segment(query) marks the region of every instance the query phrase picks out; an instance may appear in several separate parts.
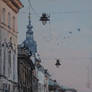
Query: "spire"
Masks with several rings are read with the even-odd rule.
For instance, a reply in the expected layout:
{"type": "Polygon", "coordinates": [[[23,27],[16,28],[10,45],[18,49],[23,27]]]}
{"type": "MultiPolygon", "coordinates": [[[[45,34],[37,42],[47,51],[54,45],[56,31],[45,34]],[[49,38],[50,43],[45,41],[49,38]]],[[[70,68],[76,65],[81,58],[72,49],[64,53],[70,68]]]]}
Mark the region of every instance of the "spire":
{"type": "Polygon", "coordinates": [[[33,32],[32,27],[33,29],[33,27],[31,23],[31,19],[30,15],[31,17],[30,9],[29,7],[28,21],[27,29],[26,36],[26,40],[24,42],[25,47],[29,49],[29,52],[33,52],[32,53],[33,56],[37,51],[37,45],[35,39],[34,41],[33,32]]]}
{"type": "Polygon", "coordinates": [[[31,20],[30,15],[31,17],[30,9],[29,12],[29,26],[31,24],[31,20]]]}
{"type": "Polygon", "coordinates": [[[31,19],[30,15],[31,17],[30,8],[29,11],[29,16],[28,17],[29,23],[27,27],[29,32],[30,30],[33,34],[32,30],[33,26],[31,24],[31,19]]]}

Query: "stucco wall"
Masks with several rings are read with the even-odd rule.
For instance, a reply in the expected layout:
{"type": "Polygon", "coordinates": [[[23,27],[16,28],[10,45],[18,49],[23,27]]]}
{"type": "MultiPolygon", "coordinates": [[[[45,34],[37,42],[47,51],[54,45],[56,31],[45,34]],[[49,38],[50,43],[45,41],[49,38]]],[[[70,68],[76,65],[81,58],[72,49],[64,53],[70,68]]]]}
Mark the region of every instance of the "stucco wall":
{"type": "Polygon", "coordinates": [[[17,33],[18,31],[17,31],[17,15],[16,12],[12,10],[10,7],[9,8],[7,4],[3,2],[3,0],[0,0],[0,26],[2,26],[3,29],[6,29],[2,31],[2,34],[3,36],[2,36],[3,37],[2,39],[5,39],[6,38],[7,40],[9,40],[11,36],[12,37],[13,43],[17,44],[17,33]],[[5,8],[6,11],[6,13],[5,13],[5,25],[4,24],[2,24],[2,9],[5,8]],[[8,14],[10,12],[11,15],[11,28],[8,28],[8,14]],[[12,24],[13,24],[13,16],[15,17],[16,20],[15,21],[15,30],[13,29],[13,25],[12,24]],[[4,32],[4,31],[7,31],[7,32],[4,32]],[[7,34],[8,33],[8,34],[7,34]],[[7,35],[7,36],[6,36],[7,35]]]}
{"type": "MultiPolygon", "coordinates": [[[[0,73],[2,76],[2,77],[0,76],[0,89],[6,90],[5,89],[7,88],[4,87],[4,83],[8,89],[9,92],[18,92],[16,88],[17,88],[16,84],[14,84],[18,82],[17,75],[18,77],[17,72],[17,38],[18,40],[17,35],[17,31],[18,33],[17,28],[17,12],[16,12],[7,5],[4,1],[5,0],[0,0],[0,43],[4,43],[5,41],[5,45],[7,42],[7,45],[10,41],[10,38],[12,38],[11,40],[12,46],[9,50],[8,46],[4,45],[5,46],[1,45],[0,48],[2,51],[0,57],[0,69],[1,69],[0,73]],[[8,72],[9,66],[9,61],[8,57],[9,51],[11,48],[11,58],[10,62],[11,60],[11,65],[10,70],[11,68],[10,77],[9,74],[9,70],[8,72]],[[2,22],[2,16],[3,18],[2,14],[2,10],[5,9],[5,23],[2,22]],[[10,20],[11,24],[9,28],[8,24],[8,13],[10,13],[11,17],[10,16],[11,22],[10,20]],[[14,30],[13,23],[13,17],[15,17],[15,28],[14,30]],[[5,63],[5,74],[3,73],[4,69],[3,71],[3,66],[5,63]],[[5,52],[5,59],[4,56],[4,50],[5,52]],[[15,57],[16,58],[13,58],[13,54],[15,57]],[[10,87],[7,86],[11,85],[10,86],[10,87]],[[15,75],[15,79],[14,77],[15,75]]],[[[1,90],[0,90],[0,92],[4,92],[1,90]]],[[[7,1],[9,2],[11,0],[7,1]]]]}

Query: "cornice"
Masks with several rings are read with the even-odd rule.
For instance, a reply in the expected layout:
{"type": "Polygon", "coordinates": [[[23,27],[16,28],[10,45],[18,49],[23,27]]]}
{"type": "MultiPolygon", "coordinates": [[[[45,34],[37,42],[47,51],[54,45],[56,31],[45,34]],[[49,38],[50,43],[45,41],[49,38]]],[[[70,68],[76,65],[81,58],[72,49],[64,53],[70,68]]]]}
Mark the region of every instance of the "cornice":
{"type": "Polygon", "coordinates": [[[17,38],[17,33],[14,33],[13,30],[12,30],[7,27],[8,26],[2,23],[0,25],[1,29],[2,28],[6,31],[7,31],[11,34],[16,38],[17,38]]]}
{"type": "Polygon", "coordinates": [[[22,3],[18,0],[3,0],[11,9],[17,13],[18,13],[19,9],[23,7],[22,3]]]}
{"type": "Polygon", "coordinates": [[[17,4],[18,7],[21,8],[23,7],[23,4],[19,1],[21,0],[10,0],[17,4]]]}

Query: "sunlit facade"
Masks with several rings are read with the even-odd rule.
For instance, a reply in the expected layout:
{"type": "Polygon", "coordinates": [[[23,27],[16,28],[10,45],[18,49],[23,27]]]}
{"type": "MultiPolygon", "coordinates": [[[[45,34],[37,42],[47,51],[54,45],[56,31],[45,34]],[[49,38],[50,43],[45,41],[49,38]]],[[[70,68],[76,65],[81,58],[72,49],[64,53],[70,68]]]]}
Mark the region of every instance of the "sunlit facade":
{"type": "Polygon", "coordinates": [[[18,33],[17,28],[17,15],[19,11],[19,9],[23,7],[23,6],[19,0],[0,0],[0,92],[17,92],[18,79],[17,76],[18,76],[17,73],[17,38],[18,40],[17,33],[18,33]]]}

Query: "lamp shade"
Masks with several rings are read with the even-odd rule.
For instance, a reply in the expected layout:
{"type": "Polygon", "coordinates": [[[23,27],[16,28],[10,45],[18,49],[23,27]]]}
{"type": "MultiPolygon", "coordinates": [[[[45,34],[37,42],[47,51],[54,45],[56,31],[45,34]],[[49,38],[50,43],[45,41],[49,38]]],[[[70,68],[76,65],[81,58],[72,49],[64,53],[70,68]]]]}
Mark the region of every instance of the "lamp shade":
{"type": "Polygon", "coordinates": [[[43,25],[44,25],[48,22],[46,21],[50,21],[49,16],[48,17],[46,13],[42,13],[42,16],[40,18],[40,22],[41,20],[43,25]]]}
{"type": "Polygon", "coordinates": [[[56,64],[55,64],[58,69],[59,67],[61,64],[60,65],[60,60],[58,58],[56,61],[56,64]]]}

